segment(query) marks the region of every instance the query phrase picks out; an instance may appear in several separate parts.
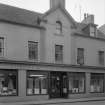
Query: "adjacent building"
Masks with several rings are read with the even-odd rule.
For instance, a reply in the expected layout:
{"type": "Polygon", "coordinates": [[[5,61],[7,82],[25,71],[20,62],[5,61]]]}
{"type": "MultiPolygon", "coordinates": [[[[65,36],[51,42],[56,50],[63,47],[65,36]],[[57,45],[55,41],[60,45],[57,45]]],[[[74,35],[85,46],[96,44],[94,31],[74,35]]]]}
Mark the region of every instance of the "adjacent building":
{"type": "Polygon", "coordinates": [[[85,14],[83,21],[79,23],[75,21],[65,8],[65,0],[50,0],[50,8],[47,12],[43,14],[30,11],[10,6],[6,5],[0,4],[0,102],[33,100],[35,101],[46,100],[56,98],[70,98],[91,97],[100,97],[105,96],[105,41],[105,35],[97,29],[97,25],[94,22],[94,16],[85,14]]]}

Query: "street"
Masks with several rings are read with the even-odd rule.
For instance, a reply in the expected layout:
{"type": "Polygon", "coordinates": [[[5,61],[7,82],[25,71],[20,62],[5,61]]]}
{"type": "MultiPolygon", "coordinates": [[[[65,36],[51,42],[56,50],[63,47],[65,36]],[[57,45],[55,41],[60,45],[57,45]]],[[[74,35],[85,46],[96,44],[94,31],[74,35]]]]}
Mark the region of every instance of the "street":
{"type": "Polygon", "coordinates": [[[89,102],[83,102],[71,103],[66,103],[54,104],[47,104],[50,105],[105,105],[105,101],[91,101],[89,102]]]}

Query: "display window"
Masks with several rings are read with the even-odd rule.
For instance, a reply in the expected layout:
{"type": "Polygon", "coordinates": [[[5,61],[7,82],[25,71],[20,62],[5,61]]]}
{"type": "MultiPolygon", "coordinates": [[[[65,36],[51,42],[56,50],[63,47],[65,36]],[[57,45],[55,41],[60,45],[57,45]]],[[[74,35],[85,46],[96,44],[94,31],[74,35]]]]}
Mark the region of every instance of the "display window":
{"type": "Polygon", "coordinates": [[[0,70],[0,96],[8,96],[17,95],[17,71],[15,70],[0,70]]]}
{"type": "Polygon", "coordinates": [[[95,93],[100,93],[104,92],[104,74],[95,73],[91,73],[90,87],[90,92],[95,93]]]}
{"type": "Polygon", "coordinates": [[[27,73],[27,95],[34,95],[43,94],[47,94],[47,89],[48,91],[47,87],[48,85],[48,81],[47,77],[48,79],[48,74],[45,72],[30,71],[29,71],[27,73]]]}
{"type": "Polygon", "coordinates": [[[85,91],[85,73],[69,73],[69,92],[74,94],[77,93],[84,93],[85,91]]]}

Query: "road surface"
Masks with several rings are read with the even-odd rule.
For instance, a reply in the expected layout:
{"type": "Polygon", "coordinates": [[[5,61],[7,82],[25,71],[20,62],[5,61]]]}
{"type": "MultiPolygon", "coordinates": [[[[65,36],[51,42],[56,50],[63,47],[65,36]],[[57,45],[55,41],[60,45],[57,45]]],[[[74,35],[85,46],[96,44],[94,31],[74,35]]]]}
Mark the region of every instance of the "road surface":
{"type": "Polygon", "coordinates": [[[83,102],[71,103],[66,103],[54,104],[47,104],[50,105],[105,105],[105,101],[90,101],[88,102],[83,102]]]}

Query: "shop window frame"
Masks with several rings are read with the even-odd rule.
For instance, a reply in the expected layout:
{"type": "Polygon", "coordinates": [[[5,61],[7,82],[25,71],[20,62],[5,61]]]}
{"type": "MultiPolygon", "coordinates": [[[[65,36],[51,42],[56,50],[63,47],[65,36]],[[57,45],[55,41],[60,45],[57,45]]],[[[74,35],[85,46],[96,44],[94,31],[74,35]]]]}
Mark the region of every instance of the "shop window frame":
{"type": "MultiPolygon", "coordinates": [[[[70,76],[71,73],[74,74],[72,73],[77,73],[75,74],[79,73],[82,74],[80,73],[84,74],[84,91],[82,92],[77,92],[79,93],[74,92],[76,93],[70,92],[69,88],[68,89],[70,95],[71,94],[85,94],[86,92],[86,73],[84,72],[68,72],[70,73],[67,75],[70,76]]],[[[68,87],[69,87],[69,81],[69,77],[68,77],[68,87]]]]}
{"type": "MultiPolygon", "coordinates": [[[[91,75],[93,74],[100,74],[101,76],[103,76],[103,91],[102,92],[91,92],[91,89],[90,89],[90,92],[91,94],[94,94],[94,93],[105,93],[105,89],[104,88],[105,86],[104,84],[105,84],[104,78],[105,79],[104,75],[105,76],[105,74],[104,73],[91,73],[91,75]]],[[[90,76],[90,86],[91,86],[91,76],[90,76]]],[[[91,88],[91,87],[90,88],[91,88]]]]}
{"type": "MultiPolygon", "coordinates": [[[[41,71],[35,70],[37,71],[31,70],[27,70],[26,73],[26,96],[35,96],[44,95],[48,95],[49,93],[49,72],[47,71],[41,71]],[[47,78],[47,83],[46,88],[47,86],[46,90],[47,88],[47,93],[45,94],[41,94],[41,91],[40,91],[40,94],[36,94],[32,93],[33,94],[28,94],[27,91],[28,87],[27,89],[28,85],[28,72],[37,72],[38,74],[38,72],[43,74],[44,73],[45,73],[47,77],[46,80],[47,78]]],[[[40,89],[41,90],[41,87],[40,87],[39,91],[40,89]]]]}
{"type": "Polygon", "coordinates": [[[11,72],[12,71],[16,72],[16,95],[0,95],[0,97],[11,97],[15,96],[15,97],[19,95],[19,89],[18,91],[19,86],[18,81],[18,69],[1,69],[0,71],[7,71],[11,72]]]}

